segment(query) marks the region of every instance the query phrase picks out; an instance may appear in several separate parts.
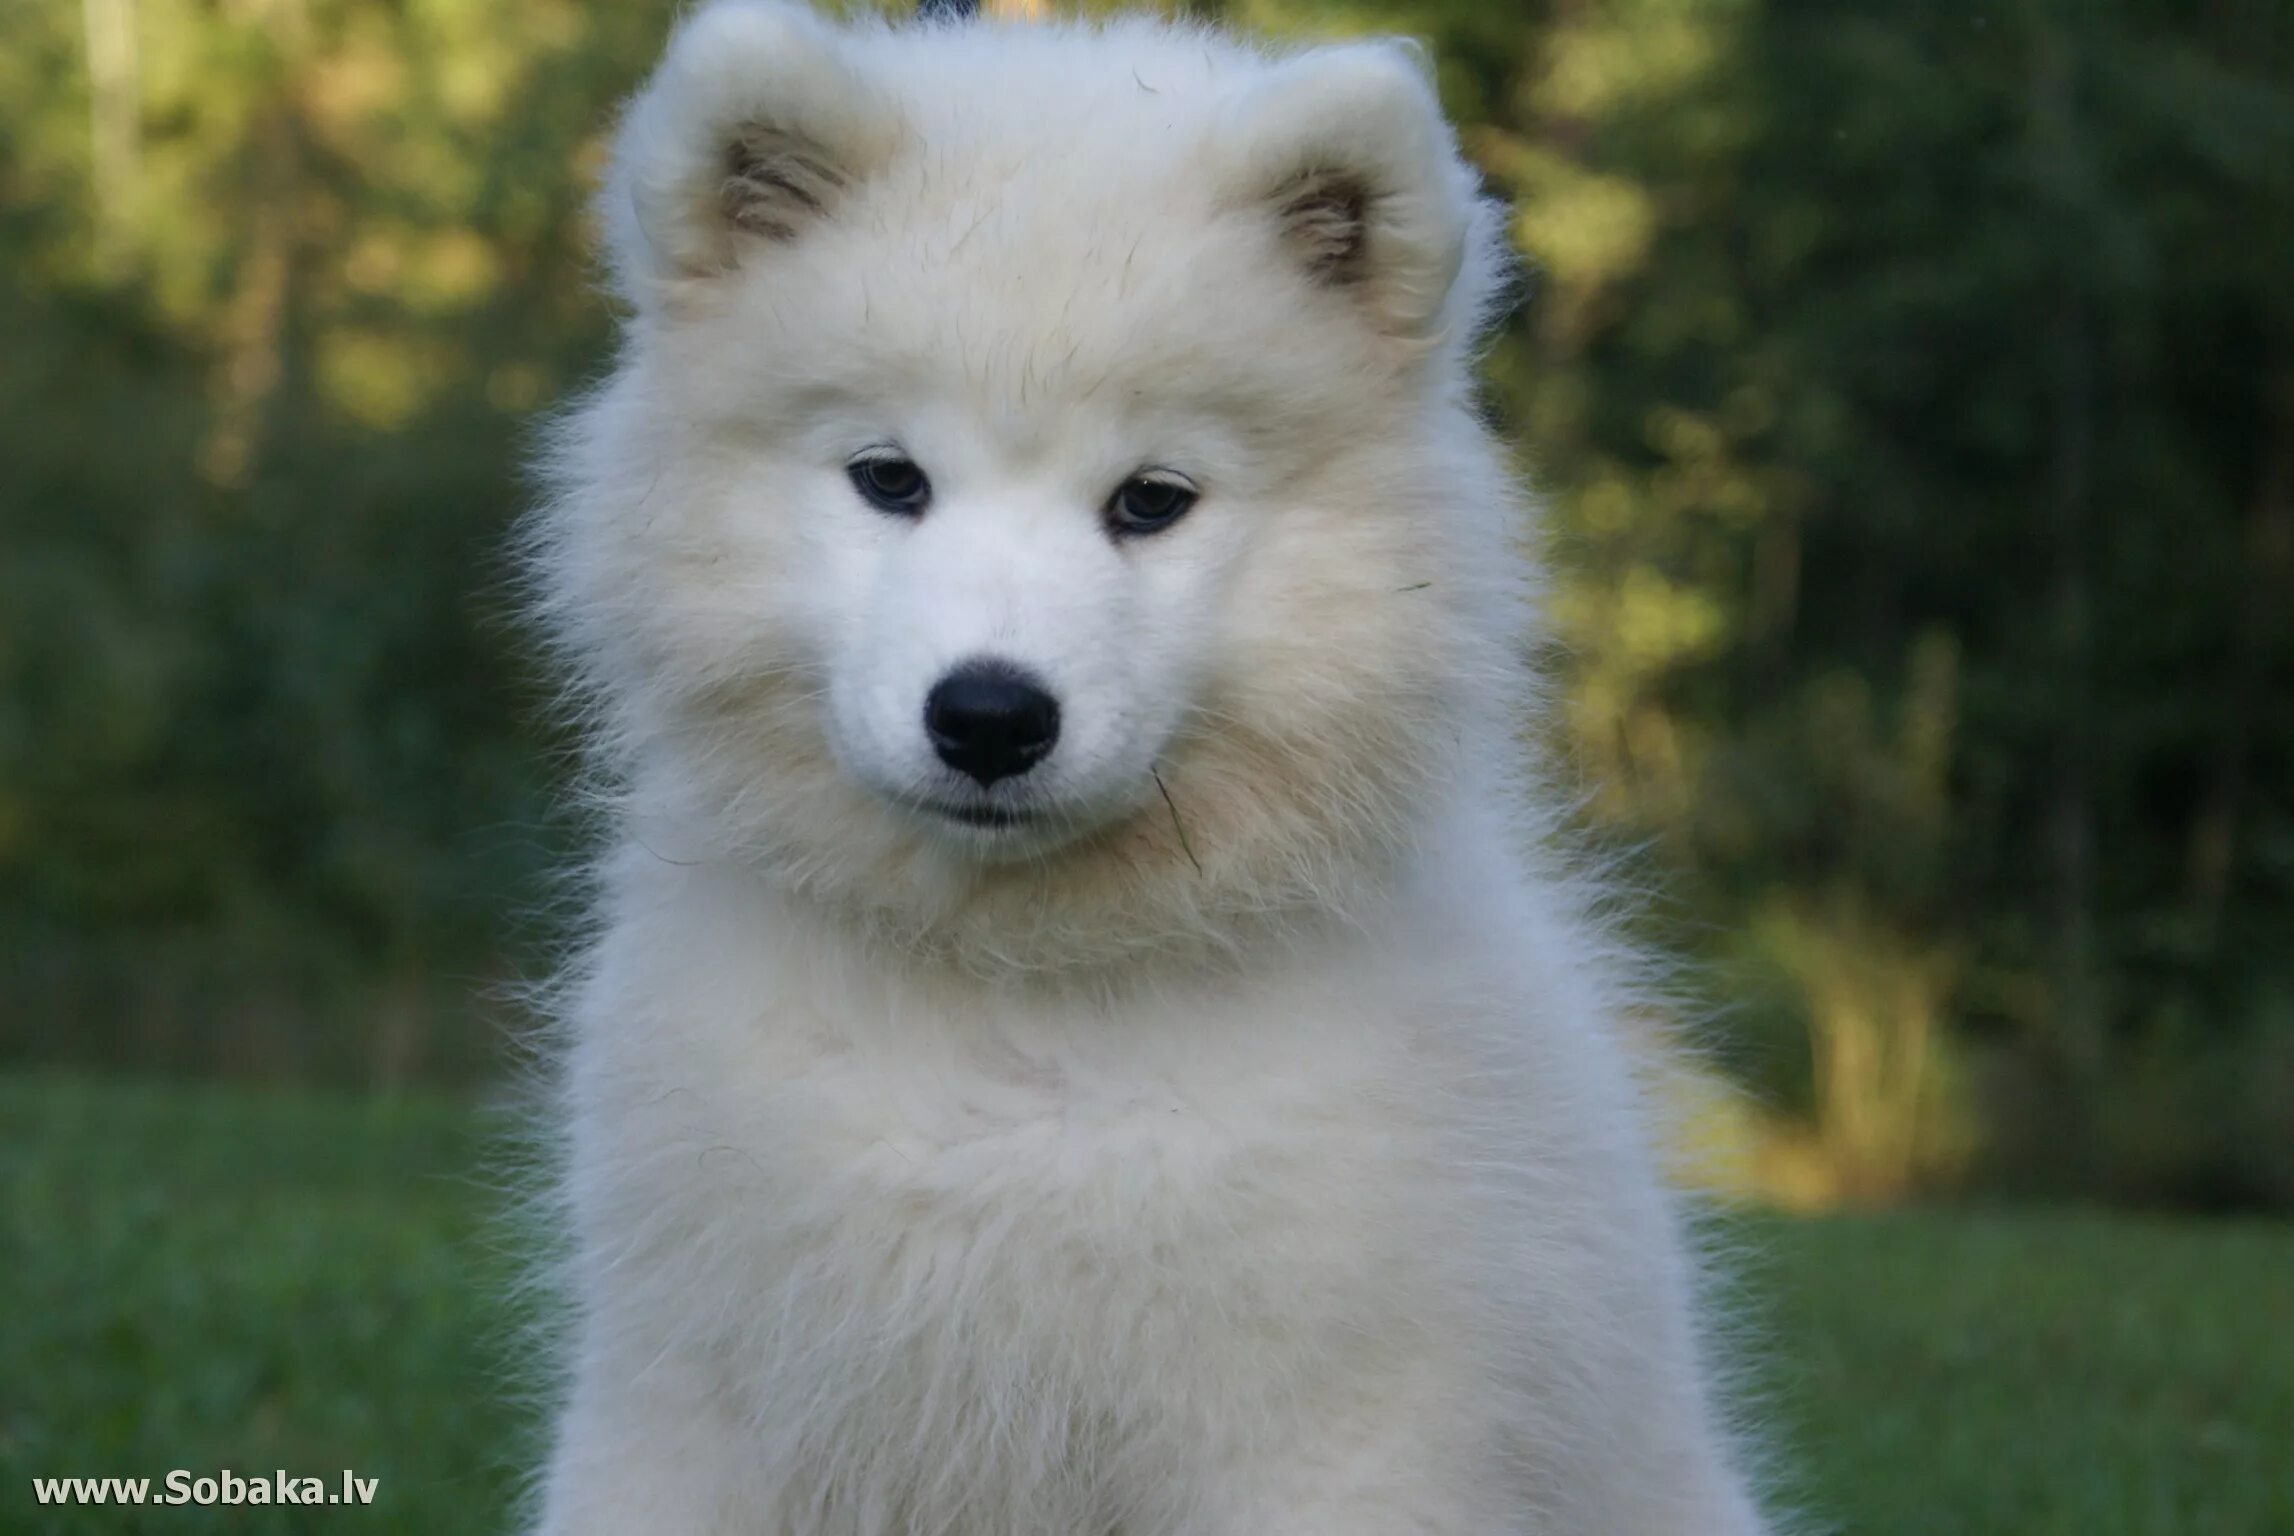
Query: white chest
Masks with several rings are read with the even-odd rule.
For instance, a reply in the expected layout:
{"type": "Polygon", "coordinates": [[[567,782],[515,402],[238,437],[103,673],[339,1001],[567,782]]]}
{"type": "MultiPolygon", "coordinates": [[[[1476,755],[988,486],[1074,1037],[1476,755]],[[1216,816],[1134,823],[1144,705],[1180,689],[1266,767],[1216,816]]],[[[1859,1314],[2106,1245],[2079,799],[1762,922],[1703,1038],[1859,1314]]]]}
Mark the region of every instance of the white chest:
{"type": "Polygon", "coordinates": [[[1433,1171],[1422,1062],[1391,1014],[1399,1000],[1324,967],[1307,979],[1071,1016],[1017,1003],[1002,1011],[877,984],[768,946],[690,957],[660,943],[610,955],[590,1005],[599,1014],[578,1055],[575,1199],[596,1246],[630,1254],[615,1294],[644,1287],[643,1316],[670,1317],[717,1358],[751,1360],[779,1382],[946,1378],[1018,1369],[1082,1395],[1112,1370],[1132,1381],[1223,1366],[1197,1335],[1214,1324],[1250,1341],[1259,1391],[1284,1377],[1263,1355],[1315,1354],[1304,1341],[1396,1304],[1395,1290],[1420,1282],[1449,1191],[1433,1171]]]}

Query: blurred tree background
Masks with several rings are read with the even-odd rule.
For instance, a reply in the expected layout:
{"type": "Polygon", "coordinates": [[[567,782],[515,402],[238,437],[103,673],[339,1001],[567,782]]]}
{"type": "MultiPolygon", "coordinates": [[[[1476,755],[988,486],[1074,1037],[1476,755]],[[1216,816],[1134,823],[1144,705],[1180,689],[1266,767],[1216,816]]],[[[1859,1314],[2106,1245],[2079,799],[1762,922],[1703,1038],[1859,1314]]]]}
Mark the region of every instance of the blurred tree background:
{"type": "MultiPolygon", "coordinates": [[[[1562,731],[1595,831],[1666,895],[1649,920],[1695,956],[1755,1180],[1810,1203],[1979,1187],[2191,1204],[2294,1207],[2294,7],[2281,0],[1533,0],[1233,1],[1213,11],[1273,32],[1399,30],[1429,39],[1470,153],[1517,207],[1528,297],[1492,355],[1493,403],[1550,503],[1562,731]]],[[[551,0],[10,0],[0,29],[0,1063],[398,1084],[481,1080],[502,1056],[503,984],[547,954],[553,865],[575,841],[552,801],[564,749],[543,724],[545,689],[511,620],[502,548],[535,413],[598,372],[610,337],[582,211],[611,105],[653,59],[674,7],[551,0]]]]}

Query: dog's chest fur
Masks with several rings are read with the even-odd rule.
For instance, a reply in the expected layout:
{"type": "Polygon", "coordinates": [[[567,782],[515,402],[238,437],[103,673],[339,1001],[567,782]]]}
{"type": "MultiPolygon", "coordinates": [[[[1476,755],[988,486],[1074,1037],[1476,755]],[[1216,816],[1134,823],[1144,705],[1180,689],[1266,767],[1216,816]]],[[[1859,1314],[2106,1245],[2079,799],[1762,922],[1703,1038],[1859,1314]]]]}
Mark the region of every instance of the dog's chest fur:
{"type": "Polygon", "coordinates": [[[1392,1377],[1412,1355],[1455,1349],[1467,1332],[1475,1261],[1457,1235],[1494,1229],[1456,1169],[1455,1102],[1421,1115],[1439,1050],[1396,1021],[1418,1004],[1397,993],[1391,967],[1315,965],[1222,997],[1215,988],[1117,1006],[1032,1006],[922,990],[806,953],[804,940],[718,944],[720,923],[763,915],[737,876],[678,872],[662,882],[696,919],[628,924],[606,947],[585,1012],[622,1021],[587,1037],[576,1057],[575,1193],[614,1285],[612,1313],[658,1335],[626,1339],[630,1351],[715,1362],[715,1391],[757,1431],[763,1486],[832,1497],[837,1488],[899,1488],[946,1503],[953,1478],[976,1507],[990,1465],[999,1499],[1102,1502],[1112,1488],[1201,1473],[1176,1462],[1286,1414],[1298,1397],[1392,1377]]]}

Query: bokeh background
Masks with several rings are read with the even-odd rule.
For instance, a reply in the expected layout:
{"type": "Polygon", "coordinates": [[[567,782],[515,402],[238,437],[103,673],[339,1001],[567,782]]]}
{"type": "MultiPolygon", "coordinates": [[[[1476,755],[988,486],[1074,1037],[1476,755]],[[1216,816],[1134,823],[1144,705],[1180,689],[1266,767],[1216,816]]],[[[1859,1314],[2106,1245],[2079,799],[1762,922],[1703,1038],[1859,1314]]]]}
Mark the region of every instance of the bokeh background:
{"type": "MultiPolygon", "coordinates": [[[[1513,204],[1529,289],[1490,357],[1491,403],[1548,503],[1559,747],[1592,837],[1645,889],[1651,938],[1681,953],[1713,1046],[1695,1096],[1699,1176],[1799,1212],[1919,1206],[1914,1217],[1744,1218],[1773,1240],[1787,1412],[1834,1441],[1804,1476],[1861,1530],[2294,1530],[2294,1485],[2261,1448],[2294,1428],[2294,1367],[2251,1341],[2294,1336],[2294,1054],[2294,7],[2283,0],[1393,0],[1237,0],[1196,10],[1277,33],[1400,30],[1429,40],[1468,153],[1513,204]],[[2070,1477],[2014,1484],[1993,1447],[2061,1409],[2070,1477]],[[1889,1425],[1898,1461],[1837,1439],[1926,1379],[1936,1413],[1889,1425]],[[1932,1514],[1955,1466],[1974,1481],[1952,1521],[1932,1514]],[[2021,1371],[1980,1386],[1977,1357],[2021,1371]]],[[[601,370],[611,335],[584,219],[611,105],[653,60],[674,8],[653,0],[10,0],[0,6],[0,1151],[19,1304],[1,1347],[0,1466],[41,1474],[144,1471],[302,1449],[391,1468],[382,1528],[472,1528],[507,1495],[511,1416],[488,1413],[482,1198],[436,1194],[482,1160],[466,1106],[500,1081],[521,1026],[507,986],[545,962],[563,919],[551,873],[580,838],[556,797],[567,759],[510,595],[503,546],[539,413],[601,370]],[[205,1319],[200,1360],[143,1334],[159,1316],[205,1319]]]]}

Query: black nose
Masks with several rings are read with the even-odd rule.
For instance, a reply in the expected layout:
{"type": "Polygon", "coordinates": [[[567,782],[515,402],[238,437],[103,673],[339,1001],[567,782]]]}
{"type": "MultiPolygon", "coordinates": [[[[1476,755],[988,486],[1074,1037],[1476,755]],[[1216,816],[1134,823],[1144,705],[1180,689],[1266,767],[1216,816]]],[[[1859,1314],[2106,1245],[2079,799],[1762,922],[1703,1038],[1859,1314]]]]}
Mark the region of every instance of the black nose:
{"type": "Polygon", "coordinates": [[[1057,700],[1025,672],[1006,663],[991,661],[965,662],[941,679],[930,691],[924,709],[924,726],[941,760],[985,786],[1027,771],[1050,752],[1058,737],[1060,712],[1057,700]]]}

